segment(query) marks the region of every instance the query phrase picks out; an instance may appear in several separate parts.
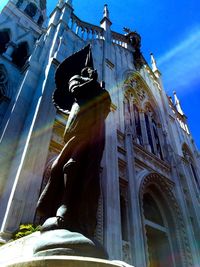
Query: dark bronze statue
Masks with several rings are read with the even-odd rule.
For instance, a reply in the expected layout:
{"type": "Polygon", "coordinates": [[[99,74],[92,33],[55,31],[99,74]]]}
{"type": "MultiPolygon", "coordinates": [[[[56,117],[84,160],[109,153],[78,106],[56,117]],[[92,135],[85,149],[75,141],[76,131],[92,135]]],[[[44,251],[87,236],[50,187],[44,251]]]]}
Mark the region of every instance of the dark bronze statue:
{"type": "Polygon", "coordinates": [[[48,182],[38,201],[38,211],[48,218],[41,228],[41,232],[44,232],[59,229],[66,229],[72,232],[78,232],[89,238],[93,238],[96,225],[96,216],[100,191],[99,177],[100,171],[100,164],[104,148],[105,138],[105,120],[110,110],[111,101],[108,92],[99,85],[97,71],[94,70],[90,45],[68,58],[58,67],[55,78],[57,87],[53,97],[54,103],[58,109],[69,113],[64,135],[65,144],[62,150],[58,156],[54,161],[51,168],[51,174],[48,182]]]}

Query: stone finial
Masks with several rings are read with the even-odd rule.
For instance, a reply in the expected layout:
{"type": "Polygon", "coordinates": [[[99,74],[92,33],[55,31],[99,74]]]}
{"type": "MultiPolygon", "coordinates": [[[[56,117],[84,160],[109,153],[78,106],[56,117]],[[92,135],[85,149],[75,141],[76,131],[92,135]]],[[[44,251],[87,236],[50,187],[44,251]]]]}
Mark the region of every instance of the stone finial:
{"type": "Polygon", "coordinates": [[[176,109],[179,113],[179,114],[184,115],[184,113],[181,107],[180,102],[175,91],[173,92],[174,96],[174,100],[176,109]]]}
{"type": "Polygon", "coordinates": [[[72,0],[66,0],[66,3],[71,6],[72,6],[72,0]]]}
{"type": "Polygon", "coordinates": [[[111,20],[110,22],[110,17],[109,13],[108,6],[106,3],[104,6],[103,17],[100,23],[102,28],[104,28],[105,31],[109,31],[110,29],[110,27],[112,24],[111,20]]]}
{"type": "Polygon", "coordinates": [[[161,73],[157,67],[157,64],[154,56],[153,53],[150,53],[151,58],[151,62],[152,70],[155,75],[159,80],[161,76],[161,73]]]}
{"type": "Polygon", "coordinates": [[[158,70],[155,58],[153,54],[154,53],[150,53],[151,59],[152,70],[153,72],[158,71],[158,70]]]}
{"type": "Polygon", "coordinates": [[[103,18],[111,19],[109,18],[109,14],[108,5],[107,4],[104,5],[103,18]]]}
{"type": "Polygon", "coordinates": [[[58,2],[58,6],[63,6],[65,3],[69,5],[70,6],[72,6],[72,0],[59,0],[58,2]]]}

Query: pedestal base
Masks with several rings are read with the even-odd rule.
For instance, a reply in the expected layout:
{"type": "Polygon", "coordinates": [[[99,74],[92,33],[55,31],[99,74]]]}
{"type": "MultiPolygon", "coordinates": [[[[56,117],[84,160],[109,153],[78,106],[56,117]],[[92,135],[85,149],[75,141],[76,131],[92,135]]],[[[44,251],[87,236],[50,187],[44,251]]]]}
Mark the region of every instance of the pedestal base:
{"type": "Polygon", "coordinates": [[[37,241],[34,246],[34,256],[38,257],[43,256],[63,255],[91,257],[104,259],[108,259],[108,255],[104,248],[97,241],[89,239],[83,235],[79,233],[73,232],[63,229],[59,229],[57,230],[53,230],[41,233],[38,237],[37,241]]]}
{"type": "Polygon", "coordinates": [[[132,266],[124,262],[118,261],[112,261],[96,258],[91,258],[91,256],[86,257],[78,256],[66,256],[62,255],[42,256],[38,257],[33,255],[33,248],[39,240],[41,236],[41,232],[35,232],[35,233],[12,242],[7,243],[7,244],[0,247],[0,266],[3,267],[49,267],[47,266],[54,267],[130,267],[132,266]]]}
{"type": "Polygon", "coordinates": [[[126,265],[126,263],[116,263],[111,261],[93,258],[86,257],[64,256],[50,256],[46,257],[38,257],[23,261],[14,262],[4,266],[9,267],[127,267],[131,265],[126,265]]]}

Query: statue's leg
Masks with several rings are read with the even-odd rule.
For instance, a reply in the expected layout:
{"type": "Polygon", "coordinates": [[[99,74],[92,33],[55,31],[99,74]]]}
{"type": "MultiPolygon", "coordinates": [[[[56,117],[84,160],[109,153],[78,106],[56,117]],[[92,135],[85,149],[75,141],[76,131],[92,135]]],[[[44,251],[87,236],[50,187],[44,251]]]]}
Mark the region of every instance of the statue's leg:
{"type": "MultiPolygon", "coordinates": [[[[88,174],[85,170],[88,163],[85,158],[88,153],[88,137],[84,136],[78,136],[77,134],[76,138],[72,138],[65,146],[57,158],[52,164],[51,175],[55,179],[62,179],[62,183],[63,187],[57,194],[61,194],[61,201],[58,207],[56,212],[55,217],[48,219],[53,229],[57,229],[64,228],[73,231],[84,232],[80,229],[84,227],[82,227],[82,213],[87,211],[80,211],[79,206],[81,205],[80,201],[81,201],[82,190],[87,179],[88,174]]],[[[48,226],[43,227],[43,231],[46,231],[50,229],[48,223],[48,226]]]]}
{"type": "Polygon", "coordinates": [[[56,217],[65,224],[65,228],[73,230],[77,230],[78,226],[78,206],[80,203],[81,185],[83,178],[84,180],[84,175],[83,171],[85,167],[83,165],[82,160],[87,149],[87,145],[86,138],[82,136],[77,135],[76,138],[72,138],[66,145],[63,149],[54,163],[52,167],[52,171],[55,176],[57,172],[57,169],[62,170],[63,181],[64,180],[62,200],[58,209],[57,210],[56,217]]]}
{"type": "Polygon", "coordinates": [[[81,227],[84,229],[84,234],[90,238],[94,237],[94,234],[96,226],[97,221],[96,218],[98,206],[98,203],[100,192],[99,169],[97,165],[96,167],[97,169],[94,168],[94,166],[89,166],[92,168],[88,168],[85,177],[86,178],[84,184],[83,182],[82,190],[80,198],[80,203],[78,207],[81,227]]]}
{"type": "Polygon", "coordinates": [[[67,224],[69,225],[70,216],[72,207],[71,206],[71,196],[73,193],[74,180],[75,180],[77,169],[77,165],[76,161],[72,158],[71,157],[63,167],[64,186],[64,187],[62,199],[62,202],[60,206],[57,211],[56,216],[63,219],[66,223],[67,224]]]}
{"type": "Polygon", "coordinates": [[[72,178],[74,169],[73,166],[74,162],[70,158],[69,160],[70,164],[68,163],[63,166],[67,165],[67,174],[65,168],[62,168],[65,172],[61,171],[61,166],[59,164],[59,169],[58,167],[58,163],[60,163],[56,160],[52,166],[51,175],[51,179],[57,180],[62,179],[62,188],[60,187],[58,192],[54,191],[55,195],[48,196],[52,198],[56,198],[59,194],[60,200],[57,206],[55,215],[52,217],[48,218],[42,226],[41,228],[41,232],[58,229],[69,229],[69,213],[70,211],[69,198],[71,191],[72,178]]]}
{"type": "Polygon", "coordinates": [[[52,206],[55,213],[51,213],[50,217],[51,216],[55,216],[46,220],[41,229],[41,231],[46,231],[56,229],[65,228],[65,221],[64,217],[66,217],[66,209],[64,205],[66,204],[64,197],[66,194],[66,186],[65,175],[63,172],[63,167],[66,163],[66,162],[70,161],[70,157],[71,157],[74,144],[74,138],[71,138],[66,144],[58,156],[53,162],[51,166],[50,174],[50,178],[48,184],[45,188],[40,198],[38,207],[43,213],[47,215],[49,214],[49,210],[52,206]],[[50,207],[48,203],[52,203],[50,207]],[[62,209],[62,214],[61,212],[62,209]]]}
{"type": "Polygon", "coordinates": [[[84,227],[85,235],[89,237],[94,237],[94,234],[97,222],[97,217],[96,219],[100,192],[100,164],[103,152],[104,146],[104,139],[96,140],[96,135],[94,135],[94,142],[91,138],[91,143],[86,152],[88,154],[84,158],[85,163],[84,176],[84,181],[81,192],[80,203],[78,207],[81,219],[80,220],[82,227],[84,227]]]}

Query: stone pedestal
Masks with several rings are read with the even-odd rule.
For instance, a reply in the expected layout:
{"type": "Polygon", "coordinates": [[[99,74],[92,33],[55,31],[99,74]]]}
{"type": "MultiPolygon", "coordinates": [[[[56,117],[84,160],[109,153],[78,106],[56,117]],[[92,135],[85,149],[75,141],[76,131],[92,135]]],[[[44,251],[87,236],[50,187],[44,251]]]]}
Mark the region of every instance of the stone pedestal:
{"type": "Polygon", "coordinates": [[[24,261],[23,260],[14,262],[3,266],[10,267],[125,267],[131,266],[124,263],[123,265],[123,263],[105,260],[94,258],[85,257],[71,256],[49,256],[47,257],[36,257],[28,259],[24,261]]]}
{"type": "Polygon", "coordinates": [[[62,267],[131,267],[124,262],[118,261],[112,261],[96,258],[92,258],[91,255],[87,257],[73,256],[56,255],[48,256],[49,255],[43,256],[34,256],[34,248],[37,243],[41,237],[40,232],[36,232],[30,235],[8,243],[0,247],[0,266],[3,267],[62,267]]]}
{"type": "Polygon", "coordinates": [[[35,257],[59,255],[68,256],[79,256],[99,258],[104,259],[108,259],[108,255],[107,253],[100,243],[95,240],[88,239],[88,238],[81,234],[76,232],[71,232],[65,229],[57,229],[55,230],[47,231],[40,234],[38,238],[33,247],[33,252],[35,257]]]}

